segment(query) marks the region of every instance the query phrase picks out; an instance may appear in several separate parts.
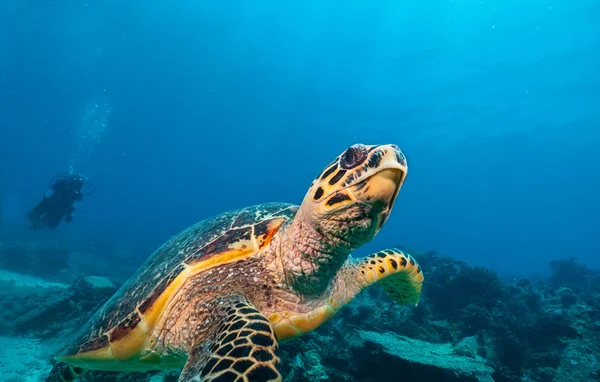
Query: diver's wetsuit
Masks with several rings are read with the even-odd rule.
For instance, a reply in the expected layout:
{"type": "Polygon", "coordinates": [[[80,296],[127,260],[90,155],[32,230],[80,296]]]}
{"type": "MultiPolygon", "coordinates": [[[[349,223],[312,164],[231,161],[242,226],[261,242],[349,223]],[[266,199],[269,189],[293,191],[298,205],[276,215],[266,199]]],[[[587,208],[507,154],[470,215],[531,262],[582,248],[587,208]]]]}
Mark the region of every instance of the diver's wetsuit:
{"type": "Polygon", "coordinates": [[[72,204],[76,201],[81,201],[83,197],[81,190],[85,183],[83,177],[76,175],[69,175],[67,176],[57,176],[50,189],[53,193],[49,196],[45,195],[39,203],[27,216],[31,222],[30,230],[47,228],[54,229],[64,217],[67,223],[72,220],[72,214],[75,209],[72,204]]]}

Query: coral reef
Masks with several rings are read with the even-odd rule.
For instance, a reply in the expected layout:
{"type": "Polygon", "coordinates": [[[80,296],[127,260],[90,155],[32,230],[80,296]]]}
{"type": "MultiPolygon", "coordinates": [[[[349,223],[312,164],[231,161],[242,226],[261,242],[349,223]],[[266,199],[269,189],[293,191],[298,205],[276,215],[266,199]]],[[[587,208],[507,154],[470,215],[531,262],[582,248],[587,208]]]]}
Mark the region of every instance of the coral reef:
{"type": "MultiPolygon", "coordinates": [[[[600,274],[571,258],[550,262],[550,276],[519,280],[503,279],[494,272],[430,252],[414,254],[426,275],[421,302],[415,307],[401,307],[389,299],[381,289],[373,287],[362,293],[329,322],[314,332],[280,345],[284,381],[354,381],[375,382],[403,380],[435,381],[556,382],[568,381],[589,382],[600,381],[600,274]]],[[[20,278],[0,277],[0,328],[6,336],[35,339],[36,347],[63,345],[73,334],[114,292],[121,281],[115,281],[115,275],[93,276],[81,271],[84,261],[70,263],[63,251],[34,246],[0,246],[0,260],[3,267],[36,275],[20,278]],[[42,281],[66,266],[76,276],[67,283],[42,281]],[[53,272],[34,269],[43,263],[53,272]],[[40,256],[55,256],[41,260],[40,256]]],[[[90,372],[83,377],[82,381],[177,381],[178,370],[141,373],[90,372]]]]}
{"type": "Polygon", "coordinates": [[[76,280],[69,288],[58,293],[56,291],[50,295],[44,303],[31,306],[29,310],[16,319],[14,332],[18,334],[34,334],[40,338],[54,337],[59,331],[63,337],[69,329],[80,328],[98,308],[116,292],[117,286],[109,278],[96,276],[87,276],[76,280]],[[72,325],[67,328],[63,328],[66,321],[72,325]]]}
{"type": "MultiPolygon", "coordinates": [[[[533,282],[525,279],[509,283],[500,279],[495,272],[431,253],[415,254],[426,274],[422,300],[417,307],[399,307],[388,300],[382,292],[373,288],[359,296],[324,328],[297,340],[295,345],[283,344],[284,359],[293,359],[320,345],[321,362],[320,367],[331,380],[392,381],[395,377],[391,370],[403,370],[397,374],[405,376],[415,372],[415,380],[426,381],[451,380],[447,373],[444,377],[432,377],[431,366],[416,362],[406,363],[406,351],[415,347],[408,342],[420,340],[419,348],[438,346],[444,349],[453,349],[460,355],[473,358],[480,357],[487,360],[494,381],[537,381],[541,382],[582,381],[598,381],[600,366],[597,356],[600,352],[600,311],[598,305],[600,280],[597,273],[572,259],[551,263],[551,277],[533,282]],[[355,328],[378,334],[380,340],[388,332],[395,333],[393,350],[383,345],[384,341],[359,342],[352,333],[355,328]],[[584,280],[576,277],[572,272],[584,274],[584,280]],[[556,265],[563,263],[565,270],[556,265]]],[[[292,378],[288,381],[303,380],[292,378]]]]}
{"type": "MultiPolygon", "coordinates": [[[[385,352],[394,356],[405,363],[404,367],[397,368],[403,372],[398,374],[408,379],[417,379],[421,381],[470,381],[493,382],[491,375],[493,369],[487,365],[485,360],[477,354],[478,343],[469,337],[454,346],[448,343],[432,343],[400,336],[390,333],[382,333],[358,330],[358,335],[366,341],[382,346],[385,352]],[[409,378],[409,374],[415,377],[409,378]]],[[[398,363],[397,359],[394,363],[398,363]]]]}

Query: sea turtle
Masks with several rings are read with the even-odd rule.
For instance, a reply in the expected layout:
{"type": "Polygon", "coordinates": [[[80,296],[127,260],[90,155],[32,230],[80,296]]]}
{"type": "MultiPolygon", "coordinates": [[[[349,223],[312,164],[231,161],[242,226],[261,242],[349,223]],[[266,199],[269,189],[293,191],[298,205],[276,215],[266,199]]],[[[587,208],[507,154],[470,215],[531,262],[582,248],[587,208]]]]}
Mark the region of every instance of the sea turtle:
{"type": "Polygon", "coordinates": [[[278,343],[307,333],[322,325],[362,290],[374,283],[381,285],[390,298],[402,304],[417,304],[423,279],[422,271],[411,256],[397,249],[387,249],[362,258],[352,258],[351,252],[374,238],[388,218],[407,173],[406,158],[396,145],[368,145],[355,144],[344,151],[314,179],[300,206],[282,203],[267,203],[224,213],[200,222],[176,235],[160,247],[88,322],[73,345],[59,356],[47,381],[72,381],[87,370],[140,371],[175,368],[183,368],[178,381],[280,381],[278,343]]]}

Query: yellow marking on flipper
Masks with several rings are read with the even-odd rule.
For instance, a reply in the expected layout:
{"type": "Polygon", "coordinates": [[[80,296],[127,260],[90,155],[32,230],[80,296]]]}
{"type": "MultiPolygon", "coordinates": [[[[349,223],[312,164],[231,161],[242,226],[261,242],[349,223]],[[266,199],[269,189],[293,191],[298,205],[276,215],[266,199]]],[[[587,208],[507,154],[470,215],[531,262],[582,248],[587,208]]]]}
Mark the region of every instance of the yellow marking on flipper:
{"type": "MultiPolygon", "coordinates": [[[[409,303],[418,301],[422,286],[423,276],[417,263],[409,256],[398,250],[386,250],[371,255],[350,266],[345,277],[356,277],[359,283],[358,290],[363,289],[375,283],[381,283],[382,286],[391,297],[403,303],[409,303]],[[412,259],[415,264],[410,264],[412,259]]],[[[347,303],[355,297],[357,290],[345,289],[337,289],[336,294],[331,296],[323,306],[303,314],[274,313],[268,316],[280,341],[291,339],[314,330],[328,320],[347,303]]]]}
{"type": "Polygon", "coordinates": [[[326,305],[302,315],[294,315],[290,317],[290,321],[294,324],[294,326],[304,333],[307,333],[315,329],[324,323],[332,317],[335,313],[334,309],[330,305],[326,305]]]}
{"type": "Polygon", "coordinates": [[[412,257],[398,249],[389,249],[378,252],[370,257],[373,259],[383,259],[383,263],[386,265],[383,273],[376,266],[374,276],[390,298],[399,303],[404,304],[417,304],[420,298],[424,277],[419,265],[412,257]]]}
{"type": "Polygon", "coordinates": [[[279,341],[289,340],[312,331],[320,326],[331,318],[335,313],[334,308],[328,305],[323,306],[306,313],[289,315],[289,318],[282,318],[276,313],[270,315],[268,319],[272,322],[276,334],[279,341]],[[277,321],[272,320],[277,318],[277,321]]]}
{"type": "Polygon", "coordinates": [[[376,276],[373,270],[368,268],[369,267],[365,267],[365,279],[367,283],[367,285],[370,285],[377,281],[376,276]]]}
{"type": "Polygon", "coordinates": [[[376,284],[381,286],[389,297],[402,304],[416,304],[419,300],[424,276],[419,266],[413,258],[397,249],[388,249],[370,255],[362,259],[351,258],[340,272],[338,282],[329,298],[327,303],[337,312],[354,298],[358,293],[371,285],[376,284]]]}
{"type": "Polygon", "coordinates": [[[276,336],[279,342],[295,338],[301,336],[303,333],[298,330],[292,323],[289,319],[281,319],[277,324],[273,325],[276,336]]]}
{"type": "Polygon", "coordinates": [[[277,324],[280,320],[281,322],[282,318],[281,314],[277,313],[273,313],[268,316],[269,321],[273,324],[277,324]]]}

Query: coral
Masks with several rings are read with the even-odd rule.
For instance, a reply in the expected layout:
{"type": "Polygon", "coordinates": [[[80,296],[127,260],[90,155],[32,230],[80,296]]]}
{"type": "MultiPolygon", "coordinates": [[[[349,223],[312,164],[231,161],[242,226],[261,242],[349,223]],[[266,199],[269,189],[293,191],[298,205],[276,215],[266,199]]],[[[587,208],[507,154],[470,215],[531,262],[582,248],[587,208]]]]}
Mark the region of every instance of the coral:
{"type": "Polygon", "coordinates": [[[496,339],[496,352],[499,360],[502,365],[506,366],[509,370],[513,371],[516,375],[520,375],[521,369],[525,366],[528,356],[528,349],[522,342],[518,336],[513,332],[508,331],[503,336],[496,339]]]}
{"type": "Polygon", "coordinates": [[[597,343],[590,345],[590,343],[583,340],[577,340],[571,342],[564,353],[556,370],[556,375],[555,380],[569,382],[587,382],[598,381],[599,360],[597,355],[598,347],[597,343]]]}
{"type": "Polygon", "coordinates": [[[303,354],[302,358],[304,365],[303,372],[304,370],[303,377],[304,379],[314,381],[321,380],[325,380],[329,379],[327,372],[323,366],[321,365],[320,356],[317,350],[313,349],[303,354]]]}
{"type": "Polygon", "coordinates": [[[473,335],[482,330],[489,329],[493,322],[492,313],[486,308],[476,304],[471,303],[462,309],[458,314],[458,319],[461,323],[461,330],[466,335],[473,335]]]}
{"type": "Polygon", "coordinates": [[[0,331],[4,334],[24,334],[20,327],[21,324],[26,317],[41,306],[47,306],[61,299],[65,292],[65,289],[57,286],[46,286],[31,284],[19,284],[14,280],[0,280],[0,305],[3,309],[0,309],[0,331]]]}
{"type": "Polygon", "coordinates": [[[286,353],[290,360],[284,368],[287,369],[285,376],[284,381],[311,380],[329,380],[328,369],[322,365],[322,354],[318,351],[324,349],[316,344],[312,341],[318,337],[310,336],[311,338],[307,341],[296,341],[303,345],[303,349],[294,353],[293,355],[286,353]]]}
{"type": "Polygon", "coordinates": [[[452,284],[450,289],[458,295],[458,303],[462,305],[469,303],[475,303],[483,307],[490,308],[497,305],[503,293],[502,288],[502,284],[496,272],[490,270],[485,268],[477,267],[469,267],[464,269],[457,275],[452,284]]]}
{"type": "MultiPolygon", "coordinates": [[[[483,357],[494,364],[494,381],[551,381],[557,372],[569,344],[594,330],[600,333],[600,310],[593,307],[599,304],[586,305],[580,298],[580,291],[541,280],[534,282],[526,279],[502,281],[496,273],[429,252],[424,259],[416,256],[425,272],[426,278],[421,301],[417,307],[401,307],[391,301],[375,287],[356,299],[328,324],[309,336],[309,343],[298,340],[299,345],[293,350],[298,354],[310,350],[320,349],[321,363],[330,378],[342,380],[348,377],[368,381],[390,380],[390,376],[366,373],[375,367],[372,360],[394,364],[394,368],[402,368],[404,377],[415,371],[414,362],[408,364],[389,359],[381,346],[349,333],[349,328],[358,328],[375,333],[386,331],[446,347],[454,345],[455,354],[468,358],[483,357]],[[358,360],[371,359],[370,364],[358,360]]],[[[600,302],[600,295],[590,293],[587,301],[600,302]]],[[[591,278],[588,290],[594,291],[595,283],[591,278]]]]}
{"type": "Polygon", "coordinates": [[[447,344],[434,344],[389,333],[380,333],[360,330],[356,331],[364,340],[381,346],[387,354],[392,355],[418,369],[419,380],[423,381],[446,380],[467,381],[476,379],[482,381],[493,381],[491,374],[495,371],[486,364],[485,360],[477,355],[476,349],[466,350],[474,345],[469,339],[457,348],[447,344]]]}
{"type": "Polygon", "coordinates": [[[454,346],[454,353],[458,355],[474,358],[478,358],[478,352],[479,346],[477,337],[472,336],[470,337],[466,337],[464,338],[454,346]]]}
{"type": "MultiPolygon", "coordinates": [[[[460,320],[459,316],[466,317],[462,312],[467,306],[472,305],[469,309],[476,315],[482,317],[491,317],[491,309],[498,305],[503,295],[503,285],[496,272],[480,267],[471,267],[463,262],[455,261],[451,259],[429,254],[425,256],[426,261],[432,268],[428,270],[425,267],[426,281],[422,293],[433,306],[434,313],[455,320],[460,320]]],[[[486,326],[484,322],[474,322],[476,329],[486,326]]],[[[418,259],[421,265],[421,258],[418,259]]]]}
{"type": "Polygon", "coordinates": [[[51,337],[65,329],[73,329],[81,327],[98,308],[113,295],[118,287],[105,277],[87,277],[76,280],[68,289],[52,291],[36,301],[35,305],[29,306],[27,311],[23,312],[15,319],[14,332],[18,334],[35,334],[41,338],[51,337]]]}
{"type": "MultiPolygon", "coordinates": [[[[500,278],[495,272],[428,252],[414,255],[426,275],[419,306],[400,306],[391,300],[376,286],[369,288],[320,328],[304,336],[281,344],[282,373],[286,381],[322,380],[378,382],[398,380],[439,381],[466,381],[483,380],[503,382],[599,381],[600,374],[600,281],[598,274],[572,259],[556,260],[551,266],[553,272],[550,278],[522,279],[500,278]]],[[[85,276],[96,265],[93,259],[78,255],[76,260],[70,259],[68,265],[78,276],[69,285],[45,283],[43,289],[35,282],[25,284],[0,279],[0,329],[7,333],[44,338],[48,344],[57,338],[66,339],[90,317],[119,287],[112,277],[85,276]]],[[[25,273],[32,264],[40,264],[36,257],[42,255],[49,268],[56,270],[64,266],[65,252],[57,252],[57,260],[47,254],[57,249],[32,245],[16,245],[0,247],[0,262],[11,258],[13,268],[25,273]]],[[[94,371],[85,376],[81,381],[104,380],[131,382],[177,381],[178,370],[168,372],[124,373],[94,371]]]]}
{"type": "Polygon", "coordinates": [[[561,302],[564,307],[569,307],[576,303],[577,302],[577,298],[573,291],[570,288],[566,287],[560,287],[555,293],[559,298],[561,302]]]}
{"type": "Polygon", "coordinates": [[[550,311],[540,314],[535,324],[527,334],[526,337],[532,346],[547,349],[561,349],[565,347],[565,339],[573,339],[578,337],[578,331],[569,324],[569,320],[565,312],[560,310],[550,310],[550,311]]]}
{"type": "Polygon", "coordinates": [[[551,261],[549,264],[551,270],[551,274],[548,280],[550,286],[555,289],[563,286],[568,287],[579,294],[585,295],[589,295],[594,292],[598,292],[600,287],[600,274],[590,269],[586,266],[578,262],[576,258],[572,257],[551,261]]]}

